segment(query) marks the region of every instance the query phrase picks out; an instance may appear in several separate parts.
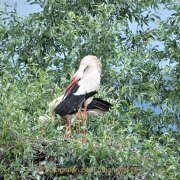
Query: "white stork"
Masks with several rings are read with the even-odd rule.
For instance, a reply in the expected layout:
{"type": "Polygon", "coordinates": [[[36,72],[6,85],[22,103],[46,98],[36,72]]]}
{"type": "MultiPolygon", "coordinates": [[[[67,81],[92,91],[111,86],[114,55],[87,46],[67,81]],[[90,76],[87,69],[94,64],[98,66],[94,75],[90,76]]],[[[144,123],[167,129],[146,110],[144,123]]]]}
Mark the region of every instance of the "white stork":
{"type": "MultiPolygon", "coordinates": [[[[66,89],[62,100],[59,104],[55,107],[54,112],[62,117],[64,117],[73,113],[73,112],[77,112],[81,111],[82,105],[84,105],[83,112],[82,111],[83,117],[83,123],[85,127],[85,117],[88,104],[90,104],[93,98],[93,97],[97,92],[100,86],[101,67],[102,67],[100,60],[95,56],[89,55],[87,56],[86,56],[81,60],[79,68],[75,74],[71,79],[71,82],[66,89]]],[[[79,125],[78,125],[80,128],[80,121],[79,119],[79,125]]]]}
{"type": "MultiPolygon", "coordinates": [[[[94,98],[91,102],[91,103],[87,105],[87,114],[90,115],[99,116],[97,115],[102,115],[109,111],[112,106],[109,102],[103,100],[98,98],[94,98]]],[[[74,114],[78,112],[78,110],[76,109],[69,114],[62,117],[66,122],[66,132],[65,137],[70,137],[72,133],[71,127],[71,123],[72,117],[74,114]]],[[[62,101],[63,97],[64,96],[61,96],[55,99],[51,102],[49,104],[49,108],[51,115],[54,115],[54,111],[58,104],[62,101]]],[[[84,110],[84,104],[83,102],[81,109],[80,109],[82,113],[84,110]]],[[[78,132],[80,131],[80,127],[78,127],[78,132]]]]}

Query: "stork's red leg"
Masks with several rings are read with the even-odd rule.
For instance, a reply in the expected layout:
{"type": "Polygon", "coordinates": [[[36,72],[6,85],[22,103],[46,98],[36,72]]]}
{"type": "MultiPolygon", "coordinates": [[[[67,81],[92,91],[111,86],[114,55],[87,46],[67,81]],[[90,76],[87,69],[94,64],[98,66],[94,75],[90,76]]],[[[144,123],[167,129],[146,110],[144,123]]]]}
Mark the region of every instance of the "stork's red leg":
{"type": "Polygon", "coordinates": [[[72,133],[70,121],[67,117],[66,122],[66,131],[65,136],[66,138],[70,138],[72,133]]]}
{"type": "Polygon", "coordinates": [[[83,125],[84,129],[83,132],[85,135],[86,131],[86,118],[87,106],[85,106],[84,109],[82,116],[83,121],[83,125]]]}
{"type": "MultiPolygon", "coordinates": [[[[84,110],[82,114],[83,126],[83,134],[86,134],[86,119],[87,105],[86,107],[85,105],[84,110]]],[[[84,144],[85,143],[89,141],[85,138],[87,137],[83,137],[82,136],[81,140],[84,144]]]]}
{"type": "Polygon", "coordinates": [[[79,109],[76,115],[76,117],[78,121],[78,130],[77,131],[79,135],[80,133],[80,109],[79,109]]]}

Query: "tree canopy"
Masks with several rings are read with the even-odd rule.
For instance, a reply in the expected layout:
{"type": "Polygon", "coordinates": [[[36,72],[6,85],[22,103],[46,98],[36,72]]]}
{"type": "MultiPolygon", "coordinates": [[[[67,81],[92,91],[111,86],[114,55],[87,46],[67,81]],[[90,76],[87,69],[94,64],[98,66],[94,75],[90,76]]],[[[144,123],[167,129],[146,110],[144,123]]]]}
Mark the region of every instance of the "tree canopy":
{"type": "MultiPolygon", "coordinates": [[[[180,106],[180,67],[179,62],[180,36],[179,32],[180,26],[180,7],[178,1],[163,0],[159,1],[151,0],[132,1],[116,0],[102,0],[77,1],[71,0],[26,0],[31,4],[38,4],[42,10],[24,17],[19,16],[15,8],[6,3],[0,14],[0,88],[1,95],[0,110],[0,176],[9,179],[44,179],[72,178],[80,179],[107,178],[127,178],[147,179],[151,178],[166,179],[176,179],[180,177],[178,160],[180,151],[179,146],[180,106]],[[113,109],[103,117],[88,117],[88,135],[89,142],[85,144],[72,140],[64,141],[64,123],[57,118],[44,124],[38,121],[39,116],[48,113],[48,103],[62,94],[69,81],[72,74],[77,70],[80,60],[88,54],[95,55],[101,59],[103,69],[100,92],[96,95],[113,103],[113,109]],[[165,18],[162,17],[165,10],[169,11],[169,16],[165,18]],[[77,168],[77,172],[68,172],[68,168],[77,168]],[[62,174],[61,168],[67,168],[62,174]]],[[[74,140],[78,135],[74,133],[74,140]]]]}

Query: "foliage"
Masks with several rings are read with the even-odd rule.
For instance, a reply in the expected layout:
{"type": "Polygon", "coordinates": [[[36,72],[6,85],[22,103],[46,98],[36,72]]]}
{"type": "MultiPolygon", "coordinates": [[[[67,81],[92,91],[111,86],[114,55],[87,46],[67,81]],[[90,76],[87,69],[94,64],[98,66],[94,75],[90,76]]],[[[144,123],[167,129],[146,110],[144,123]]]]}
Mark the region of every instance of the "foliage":
{"type": "Polygon", "coordinates": [[[32,4],[39,4],[43,10],[23,18],[18,15],[15,9],[10,12],[8,4],[5,11],[0,11],[0,69],[0,90],[1,94],[0,111],[0,175],[6,179],[64,179],[68,178],[85,179],[131,178],[144,179],[154,178],[165,179],[176,179],[180,177],[179,170],[179,134],[180,90],[179,81],[180,77],[179,54],[179,4],[175,1],[126,1],[122,0],[114,1],[103,1],[27,0],[32,4]],[[47,113],[49,102],[61,94],[66,86],[70,77],[79,65],[79,59],[88,54],[97,55],[101,60],[103,65],[102,86],[98,96],[113,103],[113,109],[103,117],[88,117],[88,143],[80,143],[75,130],[71,140],[64,141],[64,122],[56,118],[43,124],[38,121],[39,116],[47,113]],[[159,8],[170,9],[171,16],[163,20],[158,13],[159,8]],[[76,168],[80,171],[70,172],[59,172],[64,168],[76,168]],[[136,31],[132,30],[131,25],[137,26],[136,31]],[[153,44],[162,44],[159,47],[153,44]]]}

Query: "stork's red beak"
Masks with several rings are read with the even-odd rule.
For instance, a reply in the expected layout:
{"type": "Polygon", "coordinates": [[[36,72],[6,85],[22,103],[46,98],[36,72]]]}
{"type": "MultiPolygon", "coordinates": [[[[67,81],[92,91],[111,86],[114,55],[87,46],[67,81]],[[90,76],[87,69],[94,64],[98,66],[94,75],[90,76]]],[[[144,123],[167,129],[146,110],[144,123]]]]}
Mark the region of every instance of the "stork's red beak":
{"type": "Polygon", "coordinates": [[[74,81],[78,80],[78,79],[77,75],[73,75],[71,78],[71,82],[75,82],[74,81]]]}
{"type": "Polygon", "coordinates": [[[71,81],[71,82],[67,87],[65,90],[65,95],[68,95],[77,83],[78,82],[78,78],[76,75],[72,76],[71,81]]]}

